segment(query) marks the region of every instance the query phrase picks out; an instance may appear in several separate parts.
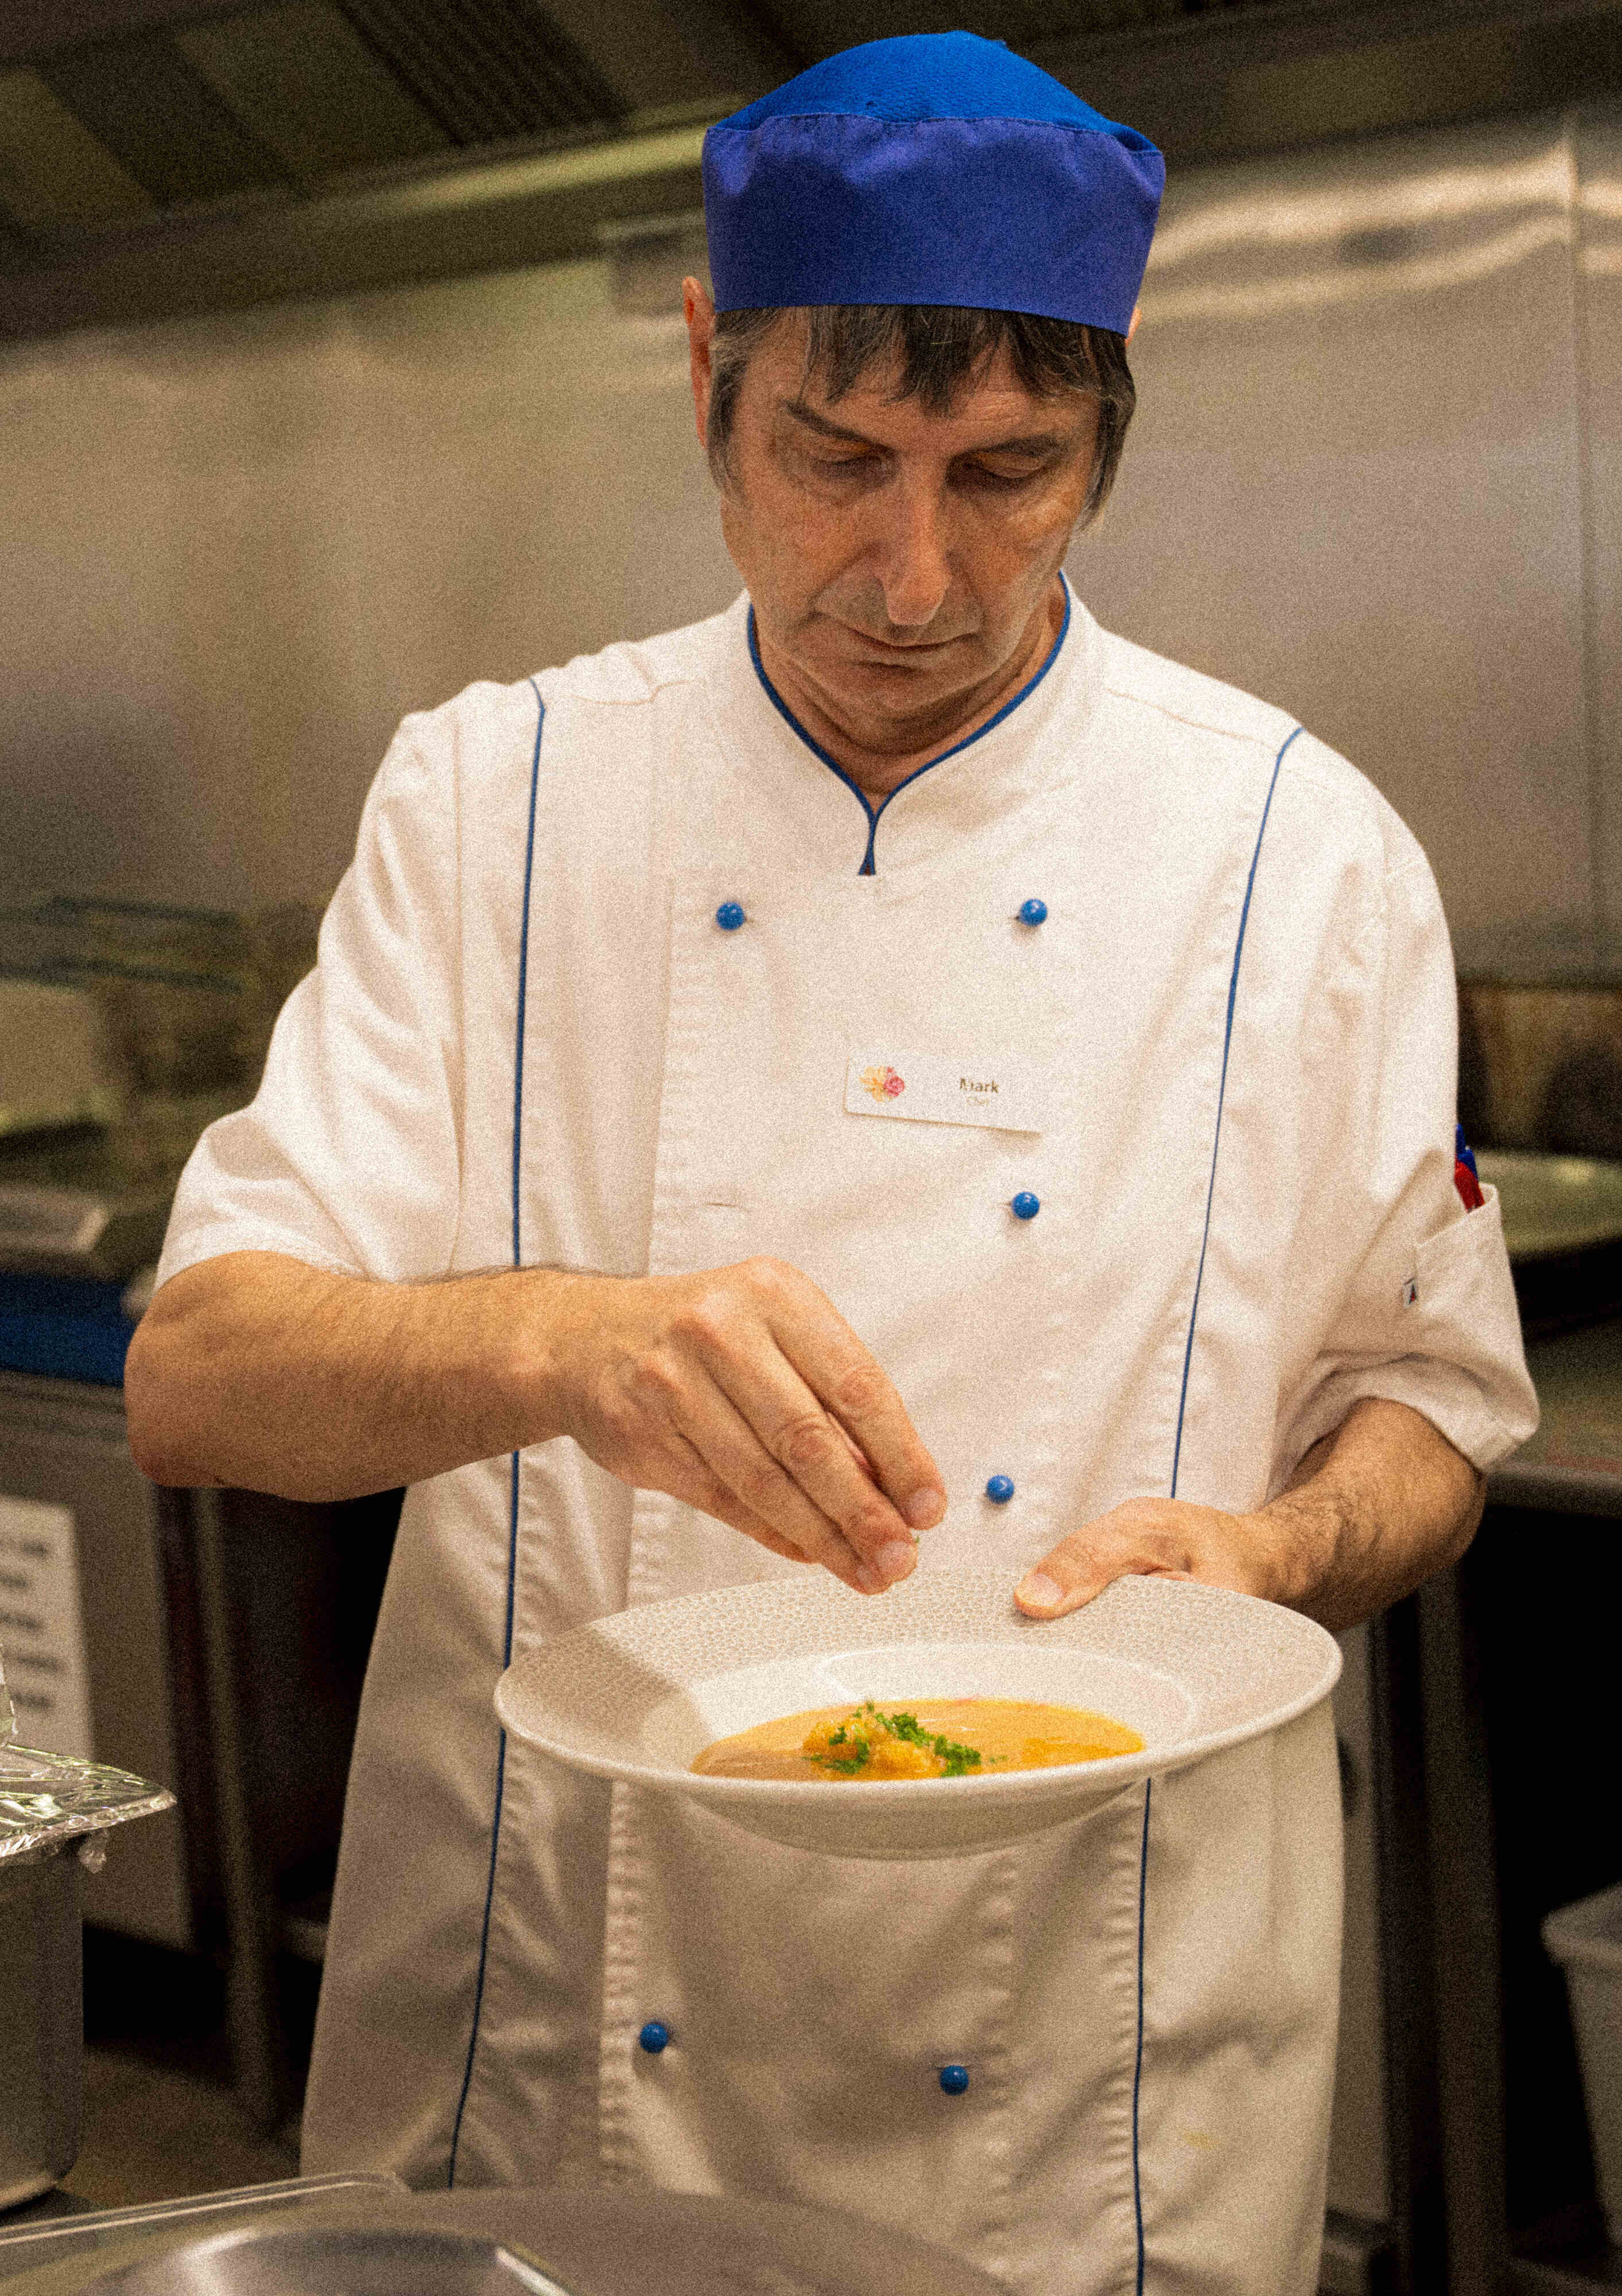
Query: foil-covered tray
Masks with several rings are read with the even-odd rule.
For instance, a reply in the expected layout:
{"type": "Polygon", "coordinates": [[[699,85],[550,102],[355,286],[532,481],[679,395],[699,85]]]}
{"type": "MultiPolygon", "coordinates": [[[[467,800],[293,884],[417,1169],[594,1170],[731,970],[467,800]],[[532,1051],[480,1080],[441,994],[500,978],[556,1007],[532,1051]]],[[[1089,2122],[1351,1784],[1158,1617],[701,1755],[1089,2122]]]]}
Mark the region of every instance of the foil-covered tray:
{"type": "Polygon", "coordinates": [[[174,1805],[172,1792],[124,1771],[82,1759],[24,1746],[16,1742],[16,1718],[0,1654],[0,1860],[37,1857],[56,1851],[74,1839],[90,1836],[131,1819],[160,1812],[174,1805]]]}
{"type": "MultiPolygon", "coordinates": [[[[77,1837],[86,1837],[135,1818],[160,1812],[173,1806],[175,1796],[167,1790],[116,1767],[19,1745],[4,1734],[4,1710],[0,1709],[0,1860],[42,1855],[60,1849],[77,1837]]],[[[4,1682],[0,1677],[0,1702],[4,1699],[4,1682]]]]}

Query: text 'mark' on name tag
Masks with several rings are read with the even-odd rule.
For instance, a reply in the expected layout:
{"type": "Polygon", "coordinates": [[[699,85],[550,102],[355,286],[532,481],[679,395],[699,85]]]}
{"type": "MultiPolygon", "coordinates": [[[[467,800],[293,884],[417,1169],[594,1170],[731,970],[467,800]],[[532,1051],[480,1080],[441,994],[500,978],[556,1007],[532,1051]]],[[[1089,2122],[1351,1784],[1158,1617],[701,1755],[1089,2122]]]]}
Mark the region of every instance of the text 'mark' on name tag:
{"type": "Polygon", "coordinates": [[[1046,1128],[1048,1086],[1041,1070],[1027,1056],[1004,1053],[958,1056],[859,1048],[849,1053],[844,1107],[851,1113],[932,1122],[985,1126],[1039,1133],[1046,1128]]]}

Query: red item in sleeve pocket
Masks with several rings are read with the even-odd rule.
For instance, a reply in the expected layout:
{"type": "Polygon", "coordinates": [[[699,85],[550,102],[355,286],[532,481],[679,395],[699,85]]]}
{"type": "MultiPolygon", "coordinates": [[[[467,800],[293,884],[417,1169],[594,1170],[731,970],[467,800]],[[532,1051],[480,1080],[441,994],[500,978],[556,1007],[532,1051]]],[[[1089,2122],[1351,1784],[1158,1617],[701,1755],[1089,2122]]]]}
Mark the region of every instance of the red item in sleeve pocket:
{"type": "Polygon", "coordinates": [[[1454,1159],[1454,1176],[1455,1187],[1467,1211],[1479,1208],[1486,1201],[1476,1171],[1462,1159],[1454,1159]]]}

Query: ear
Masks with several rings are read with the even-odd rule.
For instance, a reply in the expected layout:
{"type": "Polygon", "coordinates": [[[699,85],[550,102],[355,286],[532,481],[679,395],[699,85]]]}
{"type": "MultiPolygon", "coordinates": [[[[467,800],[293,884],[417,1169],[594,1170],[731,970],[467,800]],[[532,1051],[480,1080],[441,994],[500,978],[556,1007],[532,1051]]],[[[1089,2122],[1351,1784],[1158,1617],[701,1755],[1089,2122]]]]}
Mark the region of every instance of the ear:
{"type": "Polygon", "coordinates": [[[689,275],[683,283],[684,315],[689,336],[691,375],[697,430],[700,446],[708,452],[708,421],[712,377],[711,351],[716,315],[712,296],[699,279],[689,275]]]}
{"type": "Polygon", "coordinates": [[[1142,315],[1141,305],[1135,305],[1125,339],[1126,345],[1130,345],[1138,329],[1142,315]]]}

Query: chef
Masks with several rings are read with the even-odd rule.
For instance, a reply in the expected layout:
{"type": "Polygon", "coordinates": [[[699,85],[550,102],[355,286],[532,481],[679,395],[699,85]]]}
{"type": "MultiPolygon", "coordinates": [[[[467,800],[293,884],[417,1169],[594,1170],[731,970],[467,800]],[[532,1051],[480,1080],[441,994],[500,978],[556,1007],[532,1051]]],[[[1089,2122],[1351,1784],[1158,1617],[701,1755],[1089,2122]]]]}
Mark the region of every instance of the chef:
{"type": "Polygon", "coordinates": [[[1454,1189],[1454,998],[1447,936],[1424,857],[1370,784],[1282,711],[1103,633],[1060,571],[1073,534],[1108,491],[1133,401],[1125,348],[1161,188],[1159,154],[1000,45],[960,34],[881,41],[830,60],[710,132],[704,166],[714,297],[686,284],[697,418],[745,595],[717,619],[408,718],[374,784],[310,975],[281,1016],[258,1098],[207,1134],[188,1168],[127,1379],[133,1442],[149,1472],[323,1498],[410,1482],[361,1717],[306,2121],[307,2169],[390,2169],[420,2186],[603,2177],[816,2201],[939,2240],[1029,2296],[1309,2296],[1321,2226],[1339,1934],[1339,1803],[1327,1709],[1012,1849],[934,1865],[877,1866],[789,1850],[559,1767],[498,1734],[490,1697],[505,1664],[569,1627],[629,1605],[818,1566],[872,1601],[911,1570],[995,1565],[1033,1620],[1059,1616],[1126,1572],[1180,1572],[1350,1622],[1462,1551],[1490,1466],[1533,1425],[1495,1200],[1454,1189]]]}

